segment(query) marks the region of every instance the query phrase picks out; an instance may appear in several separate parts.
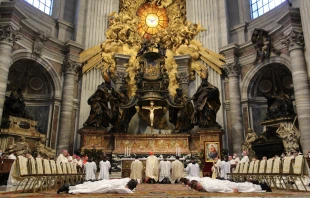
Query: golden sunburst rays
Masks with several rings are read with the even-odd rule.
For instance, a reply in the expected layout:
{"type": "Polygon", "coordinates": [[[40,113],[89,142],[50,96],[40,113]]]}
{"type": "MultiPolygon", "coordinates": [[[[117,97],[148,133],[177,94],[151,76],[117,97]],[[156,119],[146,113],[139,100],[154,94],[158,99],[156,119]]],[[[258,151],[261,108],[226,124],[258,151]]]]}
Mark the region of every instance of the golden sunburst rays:
{"type": "Polygon", "coordinates": [[[160,8],[155,4],[146,3],[142,5],[141,5],[137,11],[137,15],[139,18],[138,31],[139,33],[143,38],[150,39],[152,36],[168,27],[168,25],[169,21],[167,12],[165,8],[160,8]]]}

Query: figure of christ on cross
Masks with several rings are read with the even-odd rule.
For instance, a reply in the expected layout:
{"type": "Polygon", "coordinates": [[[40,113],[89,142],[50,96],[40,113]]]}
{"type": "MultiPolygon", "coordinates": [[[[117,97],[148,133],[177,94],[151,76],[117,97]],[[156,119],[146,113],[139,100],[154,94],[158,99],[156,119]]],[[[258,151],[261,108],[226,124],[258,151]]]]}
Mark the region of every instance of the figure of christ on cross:
{"type": "Polygon", "coordinates": [[[153,101],[151,101],[150,104],[150,106],[145,106],[141,108],[144,109],[151,111],[150,112],[150,117],[151,129],[151,133],[153,133],[153,129],[154,115],[154,110],[159,109],[163,108],[162,107],[156,106],[155,107],[153,101]]]}

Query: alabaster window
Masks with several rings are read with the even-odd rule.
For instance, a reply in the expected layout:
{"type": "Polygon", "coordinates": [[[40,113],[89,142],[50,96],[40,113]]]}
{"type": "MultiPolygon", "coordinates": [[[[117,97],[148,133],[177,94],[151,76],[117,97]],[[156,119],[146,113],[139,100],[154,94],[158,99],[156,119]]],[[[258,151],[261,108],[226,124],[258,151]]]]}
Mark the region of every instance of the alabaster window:
{"type": "Polygon", "coordinates": [[[47,14],[50,15],[52,14],[52,4],[53,4],[52,0],[24,0],[27,2],[38,9],[47,14]]]}
{"type": "Polygon", "coordinates": [[[282,3],[286,1],[287,0],[250,0],[251,8],[251,12],[253,20],[254,19],[262,15],[270,10],[271,10],[282,3]]]}

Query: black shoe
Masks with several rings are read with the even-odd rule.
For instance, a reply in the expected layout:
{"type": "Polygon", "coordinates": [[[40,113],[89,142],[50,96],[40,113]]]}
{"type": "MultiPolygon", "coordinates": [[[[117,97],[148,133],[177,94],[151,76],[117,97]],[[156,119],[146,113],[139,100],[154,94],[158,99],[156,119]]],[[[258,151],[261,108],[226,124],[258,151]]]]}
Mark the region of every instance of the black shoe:
{"type": "Polygon", "coordinates": [[[69,185],[68,184],[64,184],[64,185],[60,187],[57,191],[57,195],[58,194],[62,192],[68,193],[69,191],[69,185]]]}
{"type": "Polygon", "coordinates": [[[262,189],[262,190],[266,190],[266,192],[272,192],[271,188],[270,187],[267,183],[264,182],[260,184],[260,185],[262,189]]]}

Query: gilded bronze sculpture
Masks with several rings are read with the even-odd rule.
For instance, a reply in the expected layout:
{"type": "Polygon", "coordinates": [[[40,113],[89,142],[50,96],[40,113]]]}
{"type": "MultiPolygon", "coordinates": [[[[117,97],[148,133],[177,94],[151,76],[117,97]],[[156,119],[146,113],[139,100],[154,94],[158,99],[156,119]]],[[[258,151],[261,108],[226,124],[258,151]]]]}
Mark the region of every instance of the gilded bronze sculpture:
{"type": "Polygon", "coordinates": [[[25,137],[24,136],[20,136],[19,142],[18,142],[14,144],[9,146],[6,151],[5,153],[9,155],[9,154],[16,153],[18,155],[26,154],[27,153],[31,153],[31,151],[27,142],[26,141],[25,137]]]}
{"type": "Polygon", "coordinates": [[[201,84],[198,88],[196,92],[193,96],[192,99],[194,103],[194,111],[195,109],[194,116],[192,122],[202,128],[211,128],[209,127],[221,128],[221,127],[216,121],[216,115],[221,105],[221,103],[219,97],[219,89],[208,82],[208,77],[205,78],[203,78],[201,84]]]}
{"type": "Polygon", "coordinates": [[[248,151],[249,155],[252,157],[256,156],[255,155],[255,153],[252,148],[252,143],[257,139],[258,139],[257,135],[256,134],[253,130],[254,129],[248,128],[248,130],[245,141],[242,144],[242,149],[248,151]]]}

